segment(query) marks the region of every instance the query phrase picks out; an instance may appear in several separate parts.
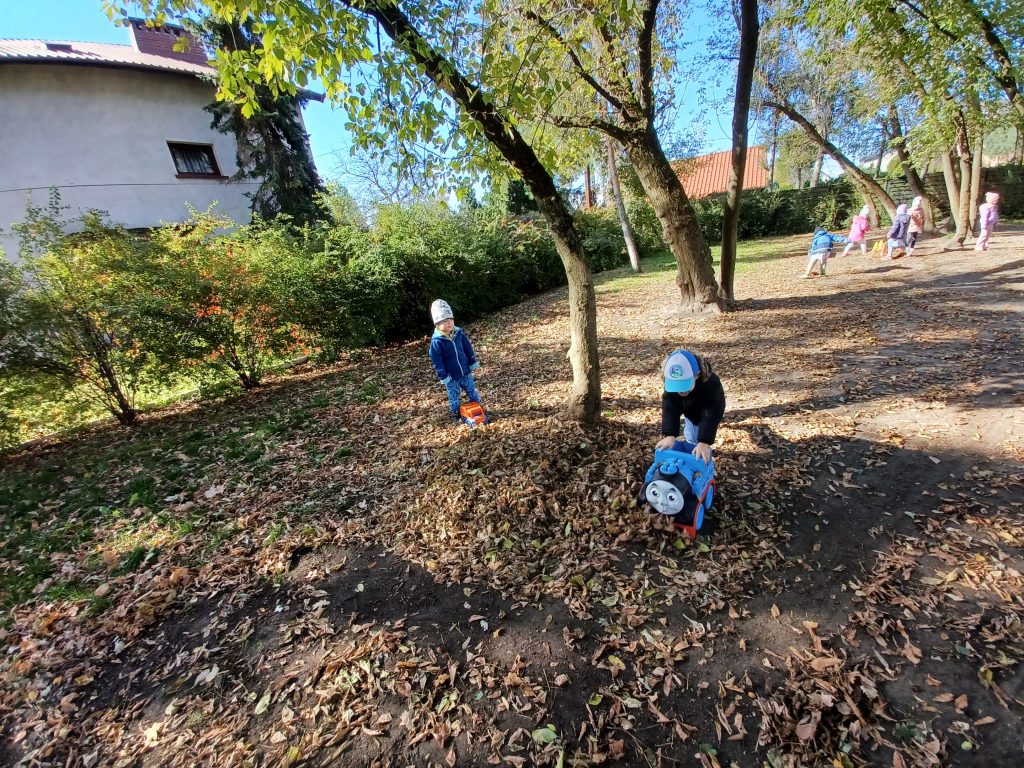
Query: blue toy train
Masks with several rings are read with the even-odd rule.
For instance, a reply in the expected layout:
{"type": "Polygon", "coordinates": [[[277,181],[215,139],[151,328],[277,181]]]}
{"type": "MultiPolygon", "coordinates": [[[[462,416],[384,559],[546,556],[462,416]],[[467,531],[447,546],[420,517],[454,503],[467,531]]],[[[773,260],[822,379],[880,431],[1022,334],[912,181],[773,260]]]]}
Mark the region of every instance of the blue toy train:
{"type": "Polygon", "coordinates": [[[653,463],[646,473],[640,499],[641,504],[648,503],[656,511],[670,518],[674,526],[680,528],[694,539],[704,520],[705,513],[711,509],[714,500],[715,482],[714,458],[706,463],[693,455],[694,444],[677,440],[672,449],[656,450],[653,463]]]}

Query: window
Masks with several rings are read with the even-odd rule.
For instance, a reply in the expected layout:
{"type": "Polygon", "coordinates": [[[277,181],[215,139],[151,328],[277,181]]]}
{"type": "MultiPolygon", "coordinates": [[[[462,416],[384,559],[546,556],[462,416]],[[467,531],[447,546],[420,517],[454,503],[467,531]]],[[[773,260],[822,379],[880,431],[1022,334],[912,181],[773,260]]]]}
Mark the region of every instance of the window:
{"type": "Polygon", "coordinates": [[[217,165],[212,145],[168,142],[168,146],[172,156],[179,178],[193,178],[198,177],[223,178],[217,165]]]}

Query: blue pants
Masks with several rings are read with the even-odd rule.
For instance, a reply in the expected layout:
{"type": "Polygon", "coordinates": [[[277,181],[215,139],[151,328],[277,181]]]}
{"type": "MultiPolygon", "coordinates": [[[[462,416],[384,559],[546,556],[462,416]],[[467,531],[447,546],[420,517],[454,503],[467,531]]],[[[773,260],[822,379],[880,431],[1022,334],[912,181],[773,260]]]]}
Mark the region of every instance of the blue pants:
{"type": "Polygon", "coordinates": [[[688,419],[684,417],[683,422],[684,422],[683,437],[685,441],[696,445],[698,441],[698,427],[688,419]]]}
{"type": "Polygon", "coordinates": [[[452,378],[446,385],[450,408],[453,415],[458,417],[461,399],[461,391],[465,391],[470,402],[480,403],[480,399],[475,387],[475,383],[471,374],[468,374],[461,379],[452,378]]]}

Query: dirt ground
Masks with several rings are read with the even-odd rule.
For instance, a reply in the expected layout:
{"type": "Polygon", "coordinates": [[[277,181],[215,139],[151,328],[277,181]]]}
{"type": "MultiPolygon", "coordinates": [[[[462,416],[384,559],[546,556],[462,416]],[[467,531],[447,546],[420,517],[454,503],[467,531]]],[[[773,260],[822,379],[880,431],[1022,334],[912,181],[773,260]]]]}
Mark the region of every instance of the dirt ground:
{"type": "MultiPolygon", "coordinates": [[[[87,520],[88,533],[49,554],[49,576],[0,633],[0,764],[35,766],[526,766],[961,766],[1020,765],[1024,760],[1024,347],[1024,232],[1007,227],[986,252],[941,252],[933,239],[911,257],[888,262],[860,254],[831,260],[828,277],[800,280],[806,238],[781,239],[738,276],[739,311],[708,319],[678,314],[671,271],[600,276],[598,290],[604,408],[602,424],[586,431],[561,417],[568,376],[564,290],[535,298],[467,328],[484,366],[477,384],[497,422],[476,432],[446,423],[445,401],[425,360],[425,341],[358,354],[345,364],[280,381],[263,393],[223,404],[170,410],[127,436],[108,427],[10,458],[1,470],[8,489],[27,478],[41,490],[18,509],[38,532],[87,520]],[[725,384],[729,407],[715,447],[719,489],[715,533],[691,543],[636,506],[635,498],[659,433],[660,361],[678,345],[706,355],[725,384]]],[[[8,556],[4,570],[29,567],[8,556]]]]}

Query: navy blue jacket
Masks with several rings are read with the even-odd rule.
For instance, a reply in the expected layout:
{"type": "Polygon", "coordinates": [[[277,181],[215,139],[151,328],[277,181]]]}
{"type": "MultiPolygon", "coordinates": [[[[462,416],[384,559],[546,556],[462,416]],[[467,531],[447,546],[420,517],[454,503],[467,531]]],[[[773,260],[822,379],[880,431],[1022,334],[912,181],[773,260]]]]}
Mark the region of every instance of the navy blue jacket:
{"type": "Polygon", "coordinates": [[[701,361],[702,367],[706,367],[707,371],[698,376],[694,389],[687,394],[662,392],[662,434],[666,436],[677,436],[682,439],[681,419],[684,415],[689,421],[697,426],[698,434],[698,441],[710,445],[715,442],[718,427],[724,415],[726,404],[724,389],[718,376],[712,372],[706,361],[701,361]]]}
{"type": "Polygon", "coordinates": [[[437,375],[443,384],[447,384],[452,380],[459,380],[468,375],[479,366],[473,349],[468,338],[461,328],[456,326],[451,339],[438,329],[435,329],[430,342],[429,355],[437,375]]]}

